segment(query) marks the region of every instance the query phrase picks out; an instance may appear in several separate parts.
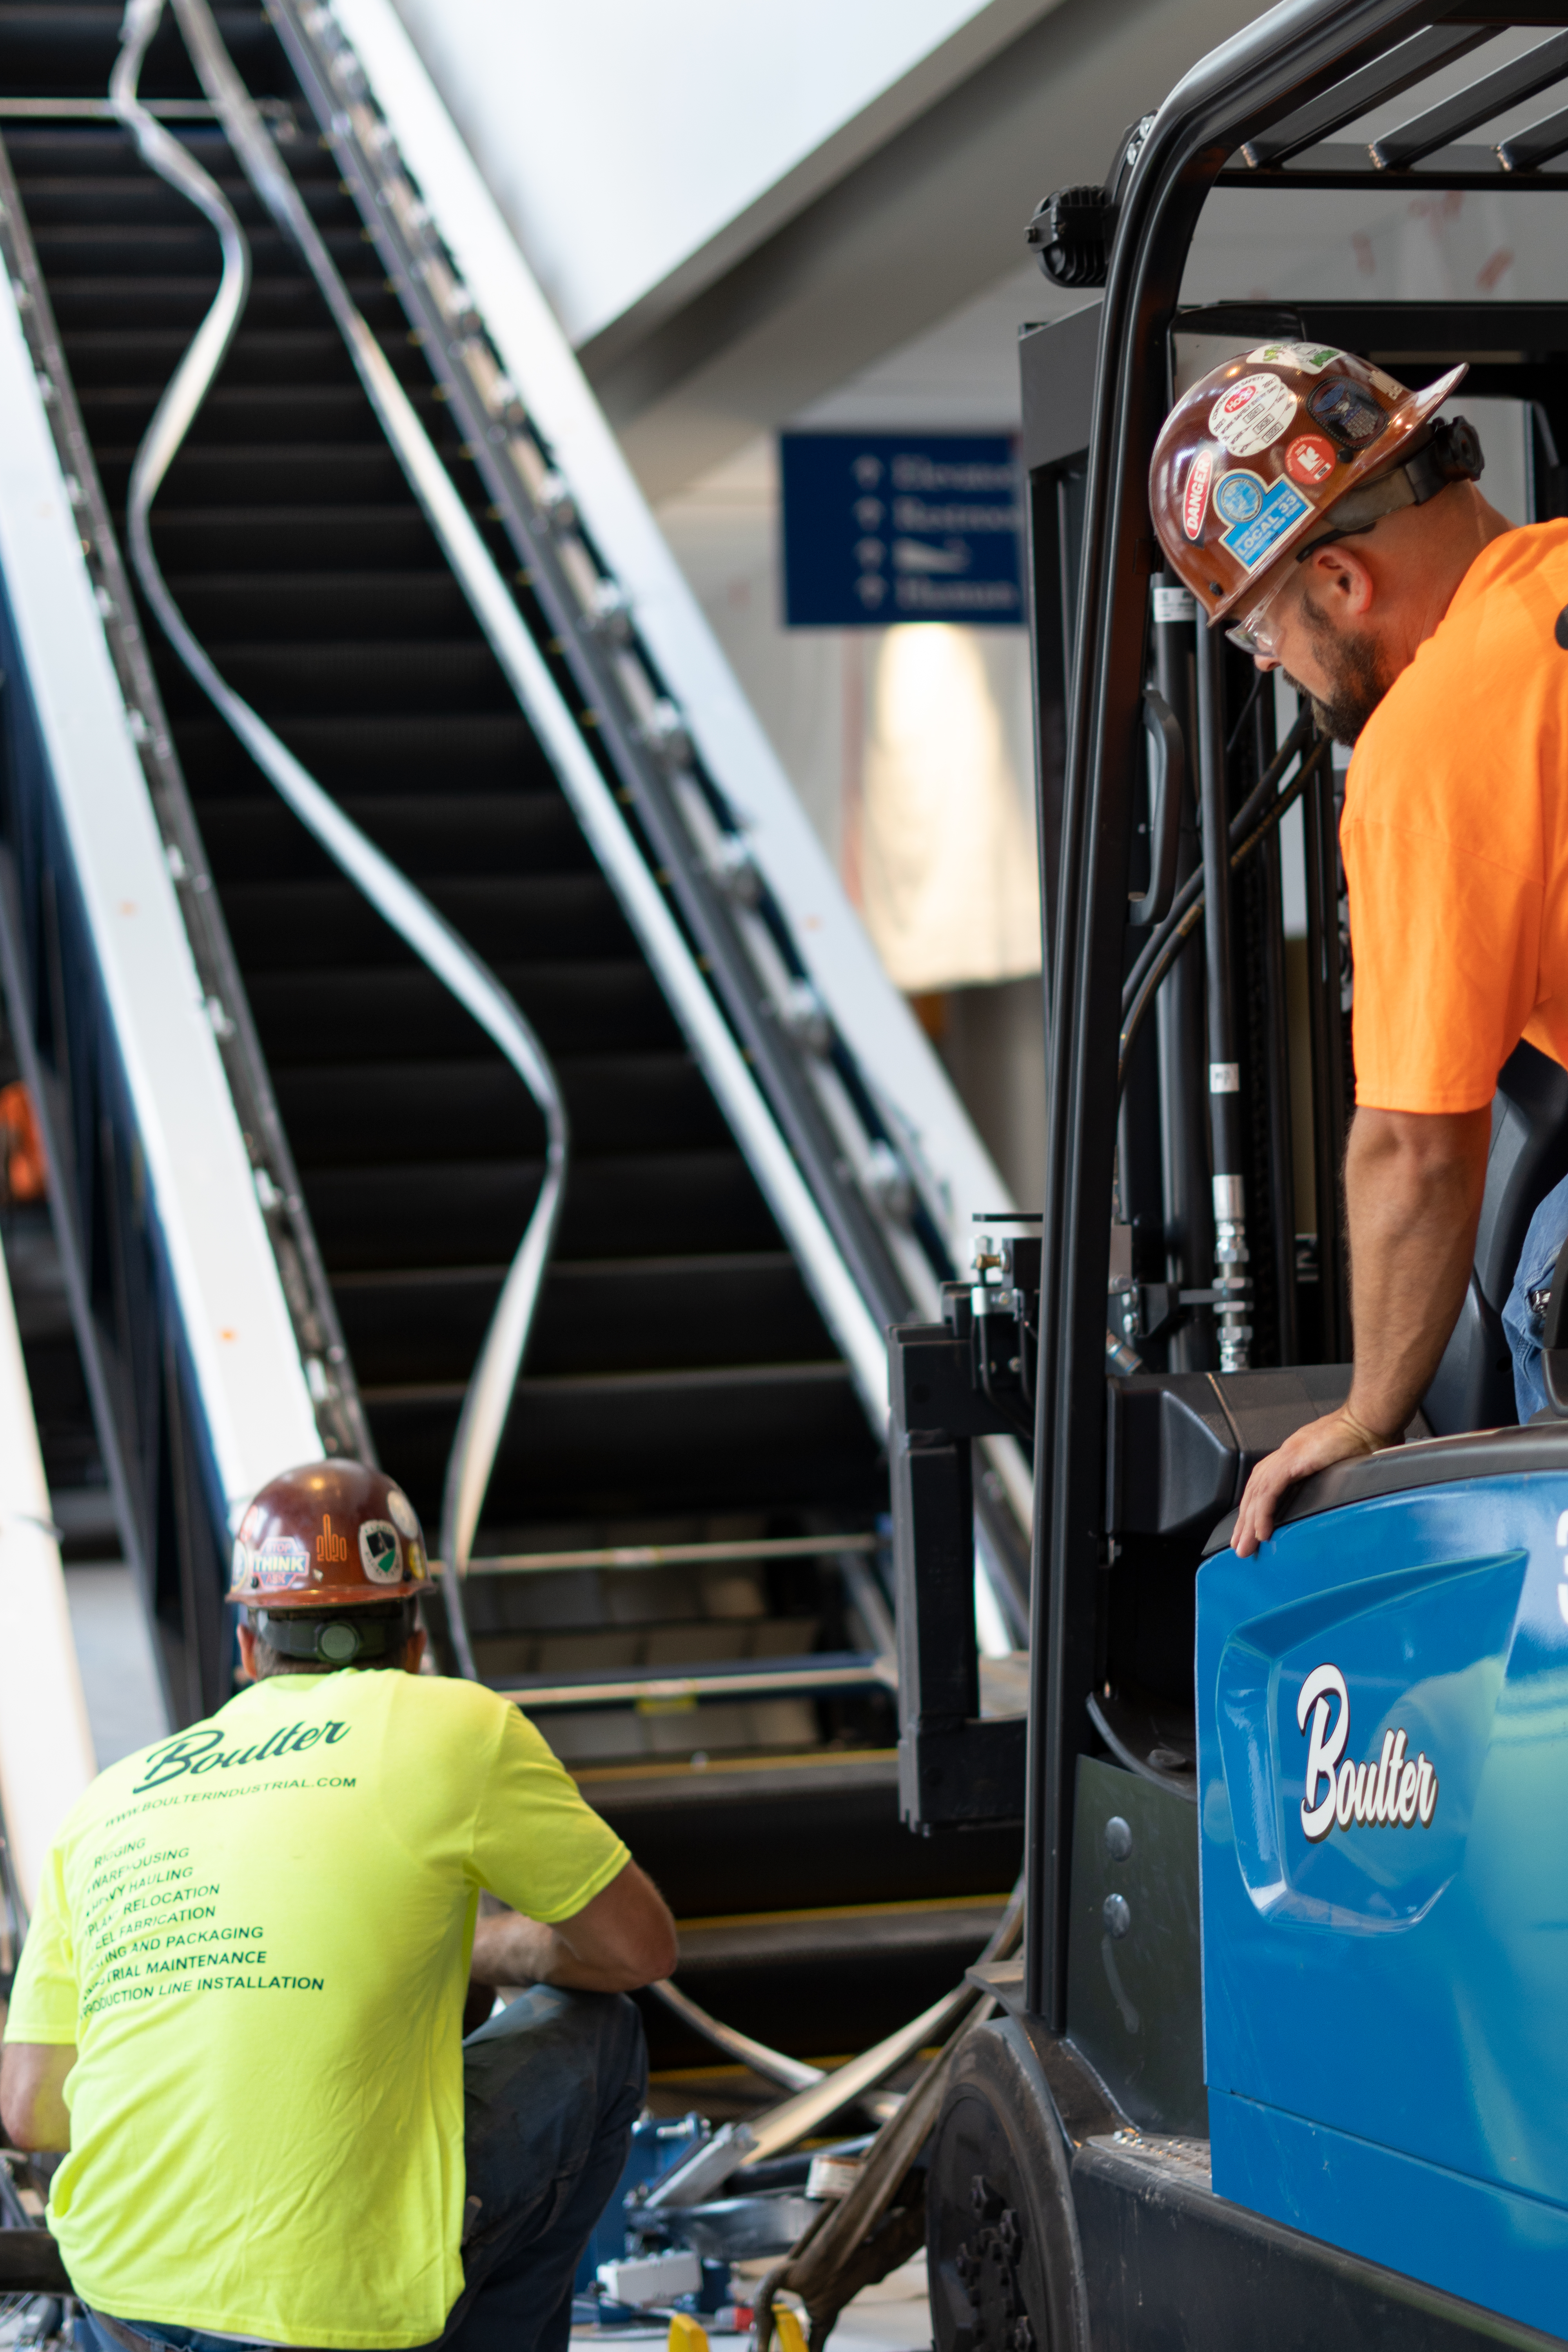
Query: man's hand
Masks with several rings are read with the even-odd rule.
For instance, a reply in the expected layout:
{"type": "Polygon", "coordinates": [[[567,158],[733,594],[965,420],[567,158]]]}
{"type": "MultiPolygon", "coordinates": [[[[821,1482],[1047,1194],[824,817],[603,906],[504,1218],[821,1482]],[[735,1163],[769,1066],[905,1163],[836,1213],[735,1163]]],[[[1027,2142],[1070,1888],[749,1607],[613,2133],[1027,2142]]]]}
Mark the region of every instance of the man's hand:
{"type": "Polygon", "coordinates": [[[8,2042],[0,2050],[0,2121],[8,2145],[21,2151],[65,2151],[70,2147],[70,2116],[63,2095],[65,2081],[77,2062],[75,2044],[35,2044],[8,2042]]]}
{"type": "Polygon", "coordinates": [[[1346,1407],[1299,1431],[1253,1471],[1240,1507],[1233,1549],[1245,1559],[1271,1536],[1280,1497],[1292,1484],[1336,1462],[1398,1443],[1430,1382],[1460,1309],[1470,1274],[1490,1140],[1490,1106],[1468,1113],[1426,1114],[1361,1108],[1352,1124],[1345,1161],[1346,1209],[1351,1254],[1356,1367],[1346,1407]]]}
{"type": "Polygon", "coordinates": [[[1285,1443],[1258,1464],[1250,1476],[1238,1512],[1231,1547],[1239,1557],[1247,1558],[1272,1535],[1279,1504],[1289,1486],[1337,1462],[1376,1452],[1381,1442],[1343,1410],[1325,1415],[1294,1433],[1285,1443]]]}
{"type": "Polygon", "coordinates": [[[483,1987],[545,1983],[585,1990],[628,1991],[672,1973],[679,1957],[674,1921],[657,1889],[635,1863],[628,1862],[608,1885],[569,1918],[548,1926],[511,1912],[479,1920],[476,1926],[470,1980],[483,1987]]]}

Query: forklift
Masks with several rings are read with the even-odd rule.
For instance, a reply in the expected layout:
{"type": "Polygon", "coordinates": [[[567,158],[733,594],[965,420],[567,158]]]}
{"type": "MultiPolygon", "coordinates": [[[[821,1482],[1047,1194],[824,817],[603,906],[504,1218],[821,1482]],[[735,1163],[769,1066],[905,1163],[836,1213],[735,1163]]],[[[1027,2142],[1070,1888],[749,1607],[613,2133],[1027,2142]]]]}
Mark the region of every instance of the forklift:
{"type": "Polygon", "coordinates": [[[1028,228],[1044,269],[1084,305],[1021,338],[1047,988],[1047,1160],[1043,1217],[983,1221],[969,1281],[946,1287],[941,1321],[894,1329],[891,1372],[902,1817],[931,1837],[1026,1822],[1023,1954],[972,1971],[994,2010],[956,2049],[927,2158],[928,2259],[936,2352],[1108,2352],[1533,2345],[1568,2340],[1568,1312],[1562,1270],[1546,1318],[1549,1412],[1519,1427],[1500,1311],[1534,1206],[1568,1169],[1568,1073],[1522,1044],[1500,1073],[1475,1269],[1461,1316],[1408,1442],[1301,1485],[1256,1557],[1227,1546],[1252,1465],[1349,1391],[1352,1347],[1339,1177],[1354,1087],[1348,1013],[1353,980],[1337,831],[1343,777],[1333,750],[1164,573],[1146,501],[1155,437],[1179,394],[1219,362],[1261,344],[1333,345],[1423,388],[1464,360],[1467,397],[1515,404],[1530,520],[1568,513],[1568,300],[1182,302],[1194,234],[1215,191],[1289,193],[1297,242],[1319,189],[1442,202],[1473,192],[1549,205],[1568,183],[1568,5],[1436,11],[1389,0],[1287,0],[1205,58],[1122,140],[1105,185],[1058,189],[1028,228]],[[982,1716],[973,1615],[974,1444],[1003,1429],[1032,1444],[1037,1484],[1027,1717],[982,1716]],[[1413,1819],[1321,1824],[1324,1776],[1340,1760],[1418,1764],[1413,1819]]]}

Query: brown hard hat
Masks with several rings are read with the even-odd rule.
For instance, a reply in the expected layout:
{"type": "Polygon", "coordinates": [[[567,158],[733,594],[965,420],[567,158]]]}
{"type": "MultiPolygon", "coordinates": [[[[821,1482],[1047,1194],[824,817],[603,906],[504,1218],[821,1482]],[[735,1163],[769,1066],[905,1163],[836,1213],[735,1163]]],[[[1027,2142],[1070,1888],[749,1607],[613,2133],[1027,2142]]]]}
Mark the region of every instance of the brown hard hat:
{"type": "Polygon", "coordinates": [[[380,1471],[350,1460],[321,1460],[279,1474],[258,1490],[241,1520],[234,1547],[229,1600],[268,1612],[358,1607],[410,1598],[426,1587],[428,1564],[419,1518],[401,1488],[380,1471]]]}
{"type": "Polygon", "coordinates": [[[1212,370],[1183,394],[1161,431],[1151,467],[1149,501],[1166,561],[1215,622],[1250,596],[1264,604],[1276,586],[1265,577],[1319,527],[1328,512],[1348,491],[1401,465],[1413,438],[1468,372],[1462,364],[1421,392],[1413,393],[1371,362],[1332,347],[1300,342],[1261,344],[1212,370]]]}

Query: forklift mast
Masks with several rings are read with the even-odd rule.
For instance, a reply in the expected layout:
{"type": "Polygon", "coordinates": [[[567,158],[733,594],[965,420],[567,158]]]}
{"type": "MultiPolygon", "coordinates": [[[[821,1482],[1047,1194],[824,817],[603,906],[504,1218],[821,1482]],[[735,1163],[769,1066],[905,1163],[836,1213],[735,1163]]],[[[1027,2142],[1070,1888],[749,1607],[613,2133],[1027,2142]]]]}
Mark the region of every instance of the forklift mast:
{"type": "Polygon", "coordinates": [[[1459,1321],[1405,1446],[1310,1482],[1258,1560],[1228,1552],[1228,1522],[1254,1463],[1349,1392],[1352,1331],[1339,1179],[1352,1094],[1350,937],[1338,844],[1343,758],[1163,572],[1145,488],[1156,435],[1177,395],[1220,361],[1282,343],[1354,351],[1417,388],[1466,360],[1464,397],[1519,403],[1530,520],[1568,514],[1568,300],[1289,299],[1182,306],[1193,236],[1212,191],[1500,192],[1541,204],[1568,186],[1567,4],[1441,14],[1381,0],[1288,0],[1205,59],[1121,140],[1104,186],[1058,189],[1027,230],[1046,271],[1083,306],[1021,336],[1047,1003],[1047,1151],[1042,1215],[980,1223],[971,1277],[944,1290],[942,1321],[893,1331],[891,1391],[903,1817],[929,1835],[1025,1817],[1024,1958],[980,1972],[1005,2013],[961,2053],[930,2156],[930,2260],[937,2351],[1213,2345],[1267,2326],[1282,2343],[1537,2343],[1568,2336],[1568,2055],[1542,2003],[1552,1925],[1568,1915],[1568,1778],[1546,1717],[1568,1694],[1568,1420],[1517,1428],[1500,1313],[1532,1208],[1568,1169],[1568,1073],[1522,1045],[1500,1072],[1475,1272],[1459,1321]],[[1032,1443],[1036,1494],[1027,1720],[981,1712],[973,1607],[974,1442],[1005,1431],[1032,1443]],[[1414,1832],[1354,1821],[1302,1837],[1328,1742],[1348,1758],[1408,1761],[1414,1832]],[[1517,1828],[1483,1853],[1473,1828],[1500,1811],[1545,1831],[1529,1897],[1505,1891],[1497,1854],[1525,1863],[1517,1828]]]}

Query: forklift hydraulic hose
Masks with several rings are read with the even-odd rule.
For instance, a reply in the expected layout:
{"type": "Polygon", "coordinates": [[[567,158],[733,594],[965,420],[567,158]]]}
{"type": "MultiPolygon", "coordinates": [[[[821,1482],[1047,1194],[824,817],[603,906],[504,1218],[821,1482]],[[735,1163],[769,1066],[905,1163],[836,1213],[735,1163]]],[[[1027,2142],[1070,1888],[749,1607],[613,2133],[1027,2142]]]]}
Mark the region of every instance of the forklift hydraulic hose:
{"type": "MultiPolygon", "coordinates": [[[[1205,912],[1203,877],[1200,868],[1182,888],[1164,923],[1140,956],[1124,986],[1122,1024],[1119,1043],[1118,1088],[1125,1086],[1132,1046],[1150,1004],[1205,912]]],[[[1309,782],[1322,767],[1331,750],[1331,739],[1323,737],[1303,761],[1297,773],[1271,803],[1267,800],[1279,774],[1310,733],[1311,720],[1305,715],[1297,723],[1267,773],[1230,825],[1231,868],[1238,868],[1300,797],[1309,782]]]]}
{"type": "MultiPolygon", "coordinates": [[[[1310,717],[1303,712],[1290,730],[1255,788],[1230,824],[1230,845],[1233,850],[1240,843],[1293,759],[1310,741],[1312,730],[1310,717]]],[[[1124,1016],[1141,990],[1146,974],[1165,946],[1192,901],[1187,893],[1194,886],[1190,877],[1162,922],[1141,950],[1125,979],[1122,991],[1122,1010],[1124,1016]]],[[[1202,883],[1199,877],[1195,886],[1201,894],[1202,883]]]]}

